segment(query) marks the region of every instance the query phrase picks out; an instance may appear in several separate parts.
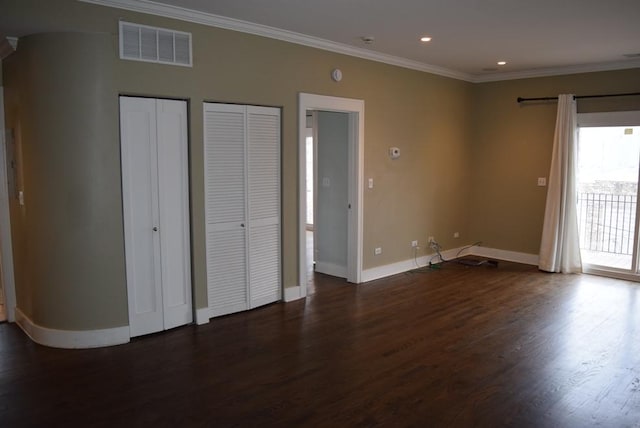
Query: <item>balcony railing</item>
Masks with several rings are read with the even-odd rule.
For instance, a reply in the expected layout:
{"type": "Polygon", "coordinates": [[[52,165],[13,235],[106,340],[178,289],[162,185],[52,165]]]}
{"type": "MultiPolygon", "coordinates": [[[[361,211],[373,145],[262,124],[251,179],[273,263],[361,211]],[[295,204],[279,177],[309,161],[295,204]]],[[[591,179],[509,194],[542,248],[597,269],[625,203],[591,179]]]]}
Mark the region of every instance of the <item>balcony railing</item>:
{"type": "Polygon", "coordinates": [[[617,195],[605,193],[578,193],[578,219],[581,249],[591,251],[624,255],[632,255],[635,229],[635,220],[637,201],[637,195],[617,195]]]}

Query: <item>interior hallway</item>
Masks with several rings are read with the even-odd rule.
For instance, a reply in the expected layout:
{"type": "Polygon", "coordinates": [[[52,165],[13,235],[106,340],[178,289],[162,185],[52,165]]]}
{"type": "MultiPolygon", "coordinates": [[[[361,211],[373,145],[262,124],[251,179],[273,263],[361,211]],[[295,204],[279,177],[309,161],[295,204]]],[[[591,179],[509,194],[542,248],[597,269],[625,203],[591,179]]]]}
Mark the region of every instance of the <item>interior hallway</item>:
{"type": "Polygon", "coordinates": [[[307,294],[309,295],[315,293],[315,284],[314,277],[315,279],[314,260],[314,232],[311,230],[306,230],[306,246],[307,264],[306,262],[307,270],[307,294]]]}
{"type": "MultiPolygon", "coordinates": [[[[3,322],[7,320],[7,316],[5,304],[5,299],[3,287],[1,283],[0,284],[0,322],[3,322]]],[[[1,269],[0,272],[1,274],[1,269]]]]}

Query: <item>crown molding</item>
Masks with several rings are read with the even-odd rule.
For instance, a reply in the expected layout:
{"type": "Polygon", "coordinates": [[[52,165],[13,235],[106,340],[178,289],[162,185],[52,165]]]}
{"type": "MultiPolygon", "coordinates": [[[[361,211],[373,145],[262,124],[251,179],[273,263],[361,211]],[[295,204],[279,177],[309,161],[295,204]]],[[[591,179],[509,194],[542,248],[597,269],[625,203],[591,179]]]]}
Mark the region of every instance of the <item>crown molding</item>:
{"type": "Polygon", "coordinates": [[[473,83],[480,83],[500,81],[554,76],[605,71],[609,71],[636,68],[640,68],[640,59],[633,59],[624,61],[601,63],[595,63],[561,67],[557,67],[543,68],[519,71],[494,73],[481,75],[472,75],[469,81],[473,83]]]}
{"type": "Polygon", "coordinates": [[[299,33],[217,15],[159,3],[149,0],[77,0],[82,2],[164,17],[224,29],[265,37],[355,57],[474,83],[479,83],[573,74],[634,68],[640,67],[640,60],[630,60],[617,62],[546,68],[509,72],[502,72],[486,74],[471,74],[387,54],[381,53],[299,33]]]}
{"type": "Polygon", "coordinates": [[[159,16],[230,30],[251,34],[306,46],[401,67],[466,81],[472,81],[472,75],[424,63],[331,41],[290,31],[217,15],[159,3],[147,0],[78,0],[82,2],[159,16]]]}

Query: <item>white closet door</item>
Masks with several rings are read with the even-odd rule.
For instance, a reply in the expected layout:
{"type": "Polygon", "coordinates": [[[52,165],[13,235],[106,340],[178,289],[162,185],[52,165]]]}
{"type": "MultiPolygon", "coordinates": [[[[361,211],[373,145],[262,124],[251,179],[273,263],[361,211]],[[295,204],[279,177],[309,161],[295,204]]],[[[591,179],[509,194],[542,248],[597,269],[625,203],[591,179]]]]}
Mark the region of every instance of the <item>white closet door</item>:
{"type": "Polygon", "coordinates": [[[164,317],[164,330],[189,323],[193,320],[191,292],[189,207],[188,166],[188,154],[186,102],[170,100],[157,100],[157,130],[159,196],[158,201],[160,216],[159,222],[160,248],[162,260],[162,290],[164,317]]]}
{"type": "Polygon", "coordinates": [[[188,207],[186,102],[180,101],[160,100],[128,97],[120,97],[121,133],[121,151],[126,263],[130,333],[132,337],[155,332],[192,322],[188,207]]]}
{"type": "Polygon", "coordinates": [[[248,240],[249,254],[249,279],[250,307],[252,308],[279,300],[281,296],[280,259],[280,109],[248,106],[247,110],[248,152],[248,182],[249,232],[248,240]]]}
{"type": "Polygon", "coordinates": [[[246,197],[245,144],[246,132],[244,106],[204,103],[204,125],[206,228],[208,302],[211,316],[222,315],[248,309],[246,227],[246,197]]]}
{"type": "Polygon", "coordinates": [[[155,100],[122,97],[120,101],[121,137],[121,154],[123,189],[123,205],[125,236],[126,268],[129,308],[130,333],[132,337],[161,330],[163,325],[162,293],[161,288],[156,286],[161,280],[159,234],[152,229],[158,225],[157,176],[157,165],[155,161],[157,149],[156,118],[155,100]]]}

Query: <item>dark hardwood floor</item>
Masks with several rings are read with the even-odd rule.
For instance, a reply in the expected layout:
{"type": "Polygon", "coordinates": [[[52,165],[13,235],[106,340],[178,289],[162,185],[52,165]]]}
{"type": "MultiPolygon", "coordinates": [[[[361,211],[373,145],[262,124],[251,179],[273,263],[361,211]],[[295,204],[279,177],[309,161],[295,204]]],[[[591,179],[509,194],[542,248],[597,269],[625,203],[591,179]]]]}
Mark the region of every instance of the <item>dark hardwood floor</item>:
{"type": "Polygon", "coordinates": [[[40,426],[198,426],[217,427],[310,426],[333,427],[361,426],[438,427],[640,427],[640,286],[635,283],[584,275],[543,274],[533,267],[501,262],[497,268],[448,265],[434,271],[401,275],[357,286],[324,275],[315,275],[315,293],[303,301],[279,304],[212,320],[208,325],[187,327],[133,340],[129,345],[87,350],[63,350],[44,347],[31,342],[14,324],[0,324],[0,427],[40,426]]]}

